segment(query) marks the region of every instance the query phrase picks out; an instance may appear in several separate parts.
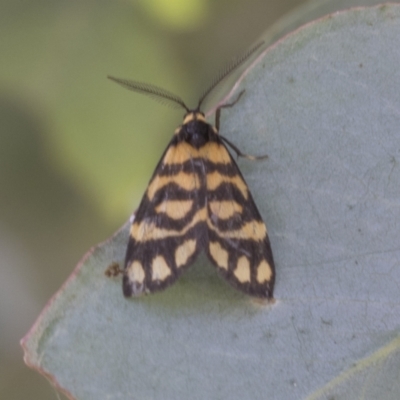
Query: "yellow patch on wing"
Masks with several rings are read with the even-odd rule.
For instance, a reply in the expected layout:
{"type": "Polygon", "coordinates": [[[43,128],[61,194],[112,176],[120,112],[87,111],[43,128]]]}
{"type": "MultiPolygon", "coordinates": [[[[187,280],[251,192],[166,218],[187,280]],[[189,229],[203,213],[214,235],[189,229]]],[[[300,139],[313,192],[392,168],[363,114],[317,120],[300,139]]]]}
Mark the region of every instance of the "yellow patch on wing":
{"type": "Polygon", "coordinates": [[[153,259],[152,264],[152,280],[159,280],[163,281],[164,280],[170,275],[171,275],[171,270],[163,256],[158,255],[153,259]]]}
{"type": "Polygon", "coordinates": [[[133,261],[127,268],[126,273],[130,281],[133,282],[142,284],[144,281],[145,277],[145,273],[144,269],[142,265],[139,261],[133,261]]]}
{"type": "Polygon", "coordinates": [[[250,282],[250,264],[248,258],[244,256],[243,256],[238,259],[238,260],[236,268],[234,271],[234,275],[235,275],[239,282],[243,283],[250,282]]]}
{"type": "Polygon", "coordinates": [[[247,186],[244,182],[239,175],[231,176],[233,177],[222,175],[216,171],[212,173],[207,174],[207,190],[211,191],[216,189],[224,183],[229,183],[235,186],[240,190],[246,200],[248,197],[248,190],[247,186]]]}
{"type": "Polygon", "coordinates": [[[224,249],[222,247],[219,242],[210,242],[209,246],[209,250],[210,254],[215,261],[218,266],[226,270],[228,269],[228,260],[229,256],[228,252],[224,249]]]}
{"type": "Polygon", "coordinates": [[[186,216],[186,215],[192,208],[193,204],[193,200],[165,200],[156,207],[155,209],[157,213],[165,213],[169,218],[176,219],[180,219],[186,216]]]}
{"type": "Polygon", "coordinates": [[[200,188],[200,184],[198,175],[193,173],[186,173],[181,171],[177,174],[168,176],[162,176],[156,175],[149,185],[147,191],[147,195],[149,200],[151,201],[158,190],[171,183],[174,183],[183,189],[189,191],[200,188]]]}
{"type": "Polygon", "coordinates": [[[150,222],[145,219],[140,222],[134,222],[131,227],[130,231],[130,235],[138,242],[142,242],[150,240],[157,240],[164,239],[168,237],[177,236],[182,236],[199,222],[206,221],[207,217],[207,209],[203,206],[194,216],[190,223],[180,230],[169,229],[157,227],[154,222],[150,222]]]}
{"type": "Polygon", "coordinates": [[[261,284],[265,282],[267,282],[271,280],[272,274],[272,270],[269,264],[266,260],[264,260],[258,265],[257,270],[257,282],[261,284]]]}
{"type": "Polygon", "coordinates": [[[173,146],[170,146],[165,155],[162,162],[166,165],[182,164],[191,159],[199,157],[199,153],[197,149],[186,142],[183,141],[173,146]]]}
{"type": "Polygon", "coordinates": [[[183,244],[178,247],[177,248],[175,252],[175,261],[176,265],[178,268],[186,264],[187,260],[192,256],[196,249],[196,240],[192,239],[188,240],[186,240],[183,244]]]}
{"type": "Polygon", "coordinates": [[[185,141],[177,143],[179,144],[170,147],[167,151],[162,162],[166,165],[182,164],[189,160],[196,158],[201,158],[210,162],[218,164],[218,163],[227,164],[231,163],[231,159],[229,154],[225,147],[221,144],[214,142],[209,142],[207,143],[199,149],[197,149],[186,142],[185,141]]]}
{"type": "Polygon", "coordinates": [[[231,201],[211,201],[208,203],[210,208],[211,212],[215,215],[220,219],[228,219],[232,217],[235,213],[241,213],[243,209],[243,207],[239,204],[233,200],[229,200],[231,201]]]}
{"type": "Polygon", "coordinates": [[[231,159],[229,154],[224,145],[214,142],[210,142],[205,145],[199,149],[200,155],[202,157],[213,163],[218,164],[218,163],[227,164],[231,164],[231,159]]]}
{"type": "Polygon", "coordinates": [[[217,233],[219,237],[223,238],[234,239],[250,239],[256,241],[260,241],[264,239],[267,234],[266,225],[261,221],[251,221],[244,224],[240,229],[234,230],[229,230],[223,231],[219,230],[216,226],[215,227],[209,219],[208,222],[208,227],[217,233]]]}

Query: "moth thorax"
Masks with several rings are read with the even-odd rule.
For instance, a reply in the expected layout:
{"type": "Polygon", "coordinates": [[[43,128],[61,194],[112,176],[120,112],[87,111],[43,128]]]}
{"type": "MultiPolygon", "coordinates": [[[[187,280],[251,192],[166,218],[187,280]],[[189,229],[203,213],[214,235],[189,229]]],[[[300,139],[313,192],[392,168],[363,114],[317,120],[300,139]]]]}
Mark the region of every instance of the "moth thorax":
{"type": "Polygon", "coordinates": [[[210,136],[213,132],[212,127],[206,122],[203,114],[196,112],[194,112],[187,115],[184,120],[184,124],[182,126],[182,132],[185,140],[195,148],[200,148],[206,143],[210,141],[210,136]]]}

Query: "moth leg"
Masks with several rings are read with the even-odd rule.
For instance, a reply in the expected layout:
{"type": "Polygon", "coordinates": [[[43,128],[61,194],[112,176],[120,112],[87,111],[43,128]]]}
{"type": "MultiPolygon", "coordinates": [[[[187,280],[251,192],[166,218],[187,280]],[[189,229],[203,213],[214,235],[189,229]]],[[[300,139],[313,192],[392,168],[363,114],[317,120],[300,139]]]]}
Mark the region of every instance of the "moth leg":
{"type": "Polygon", "coordinates": [[[215,126],[218,132],[219,130],[220,119],[221,109],[224,108],[229,108],[234,106],[239,100],[243,94],[244,94],[245,90],[242,90],[234,101],[231,103],[224,104],[220,106],[216,109],[215,126]]]}
{"type": "Polygon", "coordinates": [[[240,151],[234,144],[224,137],[220,135],[220,137],[227,145],[231,147],[233,151],[237,154],[237,157],[241,157],[254,161],[254,160],[258,160],[267,159],[268,157],[268,155],[257,156],[251,155],[246,154],[240,151]]]}

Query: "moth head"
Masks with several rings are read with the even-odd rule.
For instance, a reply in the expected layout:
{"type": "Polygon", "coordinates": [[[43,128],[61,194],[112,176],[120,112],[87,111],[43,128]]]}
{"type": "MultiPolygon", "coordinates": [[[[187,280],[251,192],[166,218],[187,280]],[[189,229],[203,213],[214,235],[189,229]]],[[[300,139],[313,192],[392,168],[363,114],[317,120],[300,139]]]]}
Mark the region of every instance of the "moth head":
{"type": "Polygon", "coordinates": [[[204,113],[200,111],[194,110],[195,111],[191,111],[185,114],[183,121],[183,125],[185,125],[193,121],[198,121],[205,122],[205,115],[204,113]]]}

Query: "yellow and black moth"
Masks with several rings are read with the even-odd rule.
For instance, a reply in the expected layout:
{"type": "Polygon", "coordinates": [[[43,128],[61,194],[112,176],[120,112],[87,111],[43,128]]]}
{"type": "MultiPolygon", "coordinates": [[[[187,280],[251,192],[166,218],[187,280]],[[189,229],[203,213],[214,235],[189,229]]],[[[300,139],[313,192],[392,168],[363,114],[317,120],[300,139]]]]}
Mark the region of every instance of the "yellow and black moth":
{"type": "Polygon", "coordinates": [[[182,124],[176,129],[172,138],[155,170],[132,222],[123,271],[112,266],[109,275],[123,273],[123,293],[126,297],[137,296],[162,290],[172,284],[195,260],[203,250],[219,273],[234,287],[249,295],[261,298],[272,299],[275,276],[274,262],[267,230],[238,166],[229,152],[226,145],[230,146],[237,155],[251,159],[266,158],[246,155],[225,138],[219,134],[220,109],[234,106],[244,91],[231,103],[219,106],[216,111],[215,127],[206,122],[205,115],[200,109],[202,102],[219,83],[258,48],[260,44],[238,59],[216,79],[209,89],[202,95],[195,109],[189,109],[180,97],[153,85],[111,77],[110,79],[131,90],[167,101],[187,110],[182,124]]]}

